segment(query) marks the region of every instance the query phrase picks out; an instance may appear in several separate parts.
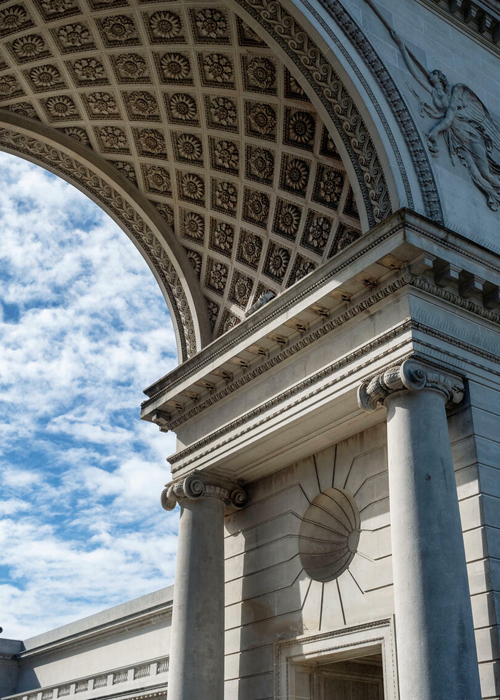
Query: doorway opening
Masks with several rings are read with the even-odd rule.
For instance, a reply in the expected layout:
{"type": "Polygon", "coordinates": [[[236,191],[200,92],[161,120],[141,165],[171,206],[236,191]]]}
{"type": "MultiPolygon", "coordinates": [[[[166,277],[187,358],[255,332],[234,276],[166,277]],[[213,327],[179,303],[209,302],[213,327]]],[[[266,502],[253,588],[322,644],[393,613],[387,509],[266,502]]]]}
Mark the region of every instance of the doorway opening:
{"type": "Polygon", "coordinates": [[[394,628],[393,617],[354,626],[282,642],[276,645],[275,697],[291,700],[399,700],[394,628]]]}
{"type": "Polygon", "coordinates": [[[382,652],[366,656],[324,663],[314,666],[309,665],[299,666],[295,669],[295,688],[290,698],[313,700],[384,700],[384,681],[382,652]]]}

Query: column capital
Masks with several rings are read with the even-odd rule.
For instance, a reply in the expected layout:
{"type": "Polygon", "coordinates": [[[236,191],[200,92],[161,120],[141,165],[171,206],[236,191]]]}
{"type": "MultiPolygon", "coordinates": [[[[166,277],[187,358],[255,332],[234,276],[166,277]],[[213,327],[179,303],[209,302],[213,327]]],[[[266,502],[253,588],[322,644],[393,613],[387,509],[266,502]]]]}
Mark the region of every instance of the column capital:
{"type": "Polygon", "coordinates": [[[162,507],[168,511],[173,510],[183,499],[196,500],[203,498],[212,498],[219,499],[224,502],[225,506],[231,506],[237,508],[245,507],[247,500],[247,494],[241,485],[221,479],[210,474],[198,471],[194,471],[186,477],[167,483],[161,495],[162,507]]]}
{"type": "Polygon", "coordinates": [[[451,406],[462,401],[464,394],[464,384],[460,378],[443,369],[434,367],[417,360],[410,358],[397,365],[384,369],[378,374],[370,379],[364,381],[358,389],[358,405],[368,411],[373,411],[380,405],[384,405],[386,399],[397,392],[406,391],[418,391],[424,389],[431,389],[439,391],[445,395],[447,405],[451,406]]]}

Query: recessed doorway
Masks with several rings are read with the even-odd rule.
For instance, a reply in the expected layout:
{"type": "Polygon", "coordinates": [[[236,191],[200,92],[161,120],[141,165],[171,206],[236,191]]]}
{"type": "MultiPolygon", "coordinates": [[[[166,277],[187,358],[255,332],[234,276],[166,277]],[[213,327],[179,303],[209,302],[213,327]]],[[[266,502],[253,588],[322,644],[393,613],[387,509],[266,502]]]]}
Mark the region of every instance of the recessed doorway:
{"type": "Polygon", "coordinates": [[[384,700],[382,654],[372,656],[337,662],[317,667],[315,674],[315,687],[314,700],[384,700]]]}
{"type": "Polygon", "coordinates": [[[394,626],[392,618],[341,630],[337,630],[309,637],[303,637],[283,642],[276,647],[277,665],[275,696],[288,700],[398,700],[399,694],[395,666],[394,626]]]}

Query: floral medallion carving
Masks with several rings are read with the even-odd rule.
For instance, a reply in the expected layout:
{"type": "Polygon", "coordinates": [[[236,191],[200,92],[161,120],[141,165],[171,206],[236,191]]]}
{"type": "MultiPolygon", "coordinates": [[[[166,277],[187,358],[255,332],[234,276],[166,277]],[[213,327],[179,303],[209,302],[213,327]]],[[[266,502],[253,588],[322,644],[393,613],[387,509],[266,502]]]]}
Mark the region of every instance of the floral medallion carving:
{"type": "Polygon", "coordinates": [[[122,14],[118,15],[111,15],[102,19],[97,20],[98,25],[106,47],[121,47],[131,45],[140,45],[140,41],[139,34],[133,18],[131,16],[122,14]]]}
{"type": "Polygon", "coordinates": [[[228,281],[229,273],[229,267],[225,264],[209,257],[207,263],[207,267],[205,283],[207,287],[217,294],[223,296],[228,281]]]}
{"type": "Polygon", "coordinates": [[[41,101],[50,122],[76,120],[80,120],[81,118],[73,98],[67,95],[55,95],[41,101]]]}
{"type": "Polygon", "coordinates": [[[335,210],[338,208],[343,191],[346,178],[343,172],[321,164],[317,167],[317,173],[313,190],[312,199],[317,202],[325,206],[335,210]]]}
{"type": "Polygon", "coordinates": [[[254,180],[271,186],[273,182],[275,159],[274,152],[266,148],[247,145],[246,150],[246,175],[247,179],[254,180]]]}
{"type": "Polygon", "coordinates": [[[201,139],[195,134],[182,132],[184,133],[173,133],[172,137],[175,159],[179,162],[191,165],[203,166],[203,148],[201,139]]]}
{"type": "Polygon", "coordinates": [[[283,237],[293,241],[296,237],[299,230],[302,214],[302,208],[296,204],[279,198],[277,201],[273,225],[273,231],[283,237]]]}
{"type": "Polygon", "coordinates": [[[249,231],[242,229],[240,233],[237,255],[237,260],[247,266],[255,270],[258,268],[263,247],[263,241],[261,237],[249,231]]]}
{"type": "Polygon", "coordinates": [[[105,68],[101,60],[88,57],[90,58],[82,58],[72,62],[68,61],[66,65],[70,68],[73,78],[78,86],[108,84],[109,82],[105,68]]]}
{"type": "Polygon", "coordinates": [[[90,119],[101,119],[104,117],[115,119],[120,119],[121,117],[117,102],[114,96],[110,93],[101,91],[86,94],[82,94],[82,99],[86,107],[90,119]]]}
{"type": "Polygon", "coordinates": [[[192,211],[181,210],[181,235],[199,243],[203,244],[205,232],[205,222],[204,218],[200,213],[192,211]]]}
{"type": "Polygon", "coordinates": [[[170,52],[162,55],[161,57],[155,56],[160,79],[163,83],[171,85],[175,84],[182,85],[193,85],[192,69],[189,56],[180,52],[170,52]]]}
{"type": "Polygon", "coordinates": [[[301,197],[305,197],[308,185],[311,162],[307,160],[292,156],[288,154],[284,154],[282,161],[280,180],[280,188],[301,197]]]}
{"type": "Polygon", "coordinates": [[[151,81],[146,60],[143,55],[136,53],[123,53],[125,54],[112,55],[111,59],[119,83],[150,83],[151,81]]]}
{"type": "Polygon", "coordinates": [[[142,156],[155,158],[168,159],[164,134],[159,129],[148,128],[147,129],[133,130],[135,140],[138,151],[142,156]]]}
{"type": "Polygon", "coordinates": [[[148,16],[144,15],[149,36],[151,43],[165,44],[166,43],[185,43],[186,40],[182,33],[183,27],[181,18],[178,13],[168,10],[159,10],[148,16]]]}
{"type": "Polygon", "coordinates": [[[211,189],[212,193],[211,202],[212,209],[231,216],[236,216],[236,212],[238,201],[238,187],[232,182],[223,181],[212,178],[211,189]]]}
{"type": "Polygon", "coordinates": [[[263,269],[264,274],[273,280],[281,284],[284,280],[291,258],[291,254],[290,250],[270,240],[263,269]]]}
{"type": "Polygon", "coordinates": [[[277,125],[278,121],[277,114],[277,110],[276,106],[267,103],[259,102],[245,102],[245,129],[247,135],[272,141],[276,141],[277,125]]]}
{"type": "Polygon", "coordinates": [[[87,23],[81,22],[74,22],[55,29],[50,30],[61,53],[72,53],[96,49],[92,34],[87,23]]]}
{"type": "Polygon", "coordinates": [[[244,220],[254,224],[262,228],[266,228],[270,209],[270,198],[266,193],[259,191],[245,188],[244,196],[242,217],[244,220]]]}
{"type": "Polygon", "coordinates": [[[254,282],[252,278],[242,273],[238,270],[234,270],[229,295],[229,300],[236,304],[243,309],[247,307],[253,288],[254,282]]]}
{"type": "Polygon", "coordinates": [[[204,8],[196,11],[191,10],[190,14],[195,43],[223,44],[227,44],[231,43],[227,14],[222,9],[208,8],[204,8]]]}
{"type": "Polygon", "coordinates": [[[208,54],[200,54],[198,55],[202,84],[207,87],[223,87],[231,89],[235,88],[234,78],[235,76],[232,59],[229,55],[220,53],[210,53],[208,54]]]}
{"type": "Polygon", "coordinates": [[[34,26],[34,22],[24,4],[19,3],[11,6],[0,11],[0,37],[6,36],[13,33],[19,32],[34,26]]]}
{"type": "Polygon", "coordinates": [[[233,250],[235,237],[235,227],[227,222],[218,221],[212,217],[210,228],[210,238],[209,247],[213,250],[227,257],[231,258],[233,250]]]}
{"type": "Polygon", "coordinates": [[[236,142],[225,139],[216,139],[210,136],[210,151],[211,165],[212,169],[238,176],[239,172],[239,161],[240,157],[239,146],[236,142]]]}
{"type": "Polygon", "coordinates": [[[301,110],[297,110],[287,107],[285,110],[285,116],[283,140],[285,144],[311,151],[313,149],[316,130],[316,120],[313,114],[309,112],[301,110]]]}
{"type": "Polygon", "coordinates": [[[172,195],[172,186],[170,172],[165,168],[161,166],[151,165],[143,165],[142,168],[146,188],[149,192],[170,196],[172,195]]]}
{"type": "Polygon", "coordinates": [[[274,59],[264,56],[257,56],[251,57],[242,55],[241,59],[242,63],[242,74],[245,90],[252,92],[259,92],[274,95],[277,93],[277,81],[276,64],[274,59]]]}
{"type": "Polygon", "coordinates": [[[171,123],[185,126],[191,124],[194,126],[199,126],[198,111],[197,103],[195,97],[186,93],[174,93],[169,95],[165,95],[165,103],[169,120],[171,123]]]}
{"type": "Polygon", "coordinates": [[[208,126],[219,130],[230,131],[234,132],[238,130],[238,116],[237,107],[235,101],[225,96],[215,96],[205,95],[205,102],[208,120],[208,126]]]}
{"type": "Polygon", "coordinates": [[[75,126],[70,127],[65,127],[61,129],[62,133],[76,141],[82,145],[89,147],[91,147],[90,139],[86,130],[81,127],[75,126]]]}
{"type": "Polygon", "coordinates": [[[196,277],[200,279],[203,261],[202,255],[197,251],[190,249],[185,248],[188,260],[195,273],[196,277]]]}
{"type": "Polygon", "coordinates": [[[199,205],[203,205],[205,200],[205,181],[201,176],[194,173],[185,173],[177,172],[178,190],[179,199],[199,205]]]}
{"type": "Polygon", "coordinates": [[[36,34],[30,34],[16,39],[11,43],[7,44],[11,53],[14,57],[17,63],[21,64],[44,58],[50,57],[51,53],[42,35],[36,34]]]}
{"type": "Polygon", "coordinates": [[[158,103],[155,96],[151,93],[144,90],[134,91],[128,93],[123,93],[125,100],[126,107],[129,118],[136,121],[160,121],[160,115],[158,103]]]}
{"type": "Polygon", "coordinates": [[[332,228],[333,221],[330,218],[314,212],[310,210],[303,232],[301,243],[304,247],[320,255],[322,255],[328,242],[332,228]]]}

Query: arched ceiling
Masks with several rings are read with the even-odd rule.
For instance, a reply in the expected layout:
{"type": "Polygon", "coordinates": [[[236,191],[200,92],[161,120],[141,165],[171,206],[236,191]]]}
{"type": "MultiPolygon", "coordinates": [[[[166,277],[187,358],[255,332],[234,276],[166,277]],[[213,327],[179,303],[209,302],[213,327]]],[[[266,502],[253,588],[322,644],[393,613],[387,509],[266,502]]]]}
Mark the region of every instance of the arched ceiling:
{"type": "Polygon", "coordinates": [[[214,338],[238,323],[252,304],[267,290],[278,292],[294,283],[361,234],[361,226],[352,187],[334,142],[302,88],[263,40],[224,3],[170,2],[131,0],[33,0],[0,2],[0,107],[42,122],[84,145],[109,162],[151,201],[177,237],[198,278],[214,338]]]}

